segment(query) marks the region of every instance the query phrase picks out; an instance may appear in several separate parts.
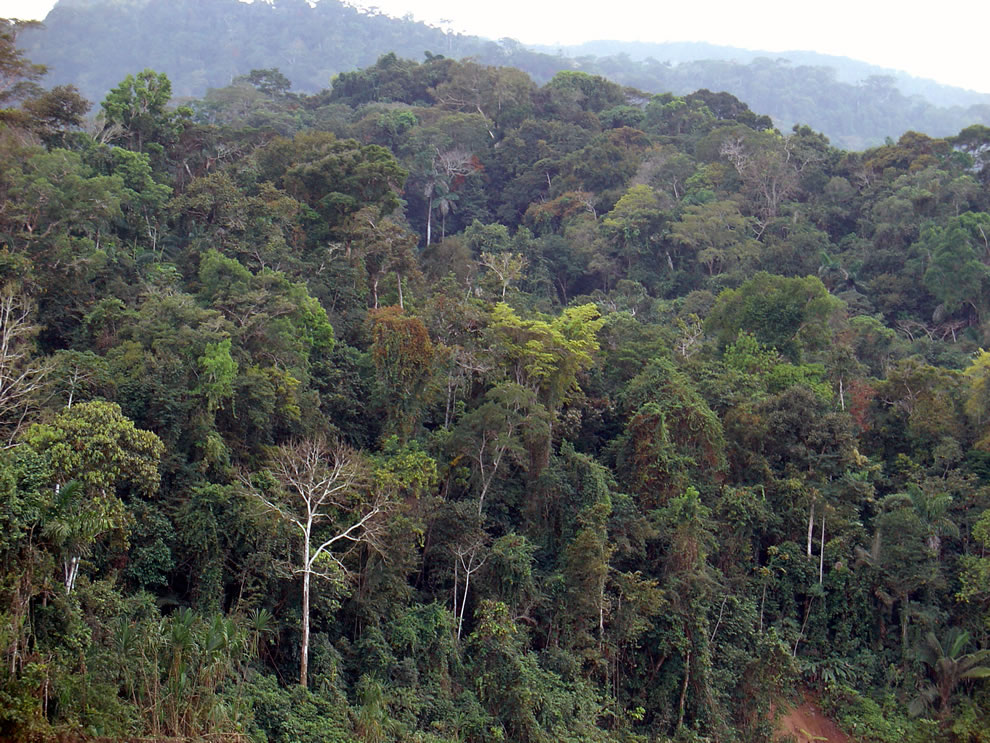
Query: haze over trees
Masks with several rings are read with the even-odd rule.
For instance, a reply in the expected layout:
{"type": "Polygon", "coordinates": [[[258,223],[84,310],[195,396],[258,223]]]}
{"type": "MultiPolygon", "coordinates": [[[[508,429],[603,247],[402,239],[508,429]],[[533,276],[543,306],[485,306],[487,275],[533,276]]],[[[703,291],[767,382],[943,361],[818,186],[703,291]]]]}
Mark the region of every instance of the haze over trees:
{"type": "Polygon", "coordinates": [[[917,79],[848,59],[801,52],[774,54],[700,44],[645,44],[598,42],[566,49],[529,49],[511,39],[489,40],[371,11],[362,11],[336,0],[322,0],[312,6],[304,0],[244,3],[237,0],[60,0],[46,19],[45,30],[25,33],[22,40],[30,57],[51,67],[51,82],[75,85],[89,100],[98,101],[127,74],[149,68],[168,74],[176,97],[201,97],[211,88],[221,88],[253,70],[279,68],[299,92],[311,94],[327,87],[336,75],[372,65],[379,56],[393,51],[401,58],[422,59],[424,51],[459,59],[469,57],[482,64],[516,67],[544,85],[559,71],[578,70],[652,93],[688,94],[702,88],[728,92],[769,117],[783,132],[804,123],[826,134],[836,146],[862,150],[913,129],[934,136],[949,136],[974,123],[990,125],[990,97],[917,79]]]}
{"type": "Polygon", "coordinates": [[[990,314],[990,128],[974,123],[945,138],[909,131],[875,148],[845,152],[808,125],[784,130],[728,92],[647,93],[574,69],[537,81],[519,69],[429,54],[421,63],[388,53],[316,94],[297,93],[285,70],[261,66],[178,106],[168,73],[142,67],[119,76],[87,123],[88,104],[73,87],[43,88],[43,72],[18,46],[18,25],[0,25],[0,662],[0,738],[20,741],[155,738],[291,741],[542,742],[769,741],[786,701],[809,693],[856,739],[888,743],[985,740],[990,721],[990,314]]]}

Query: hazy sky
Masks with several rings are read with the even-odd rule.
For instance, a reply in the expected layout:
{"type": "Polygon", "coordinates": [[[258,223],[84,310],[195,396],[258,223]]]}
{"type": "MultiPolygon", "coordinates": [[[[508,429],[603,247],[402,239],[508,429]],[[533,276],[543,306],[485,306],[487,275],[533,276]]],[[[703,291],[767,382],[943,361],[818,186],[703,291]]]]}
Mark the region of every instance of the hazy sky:
{"type": "MultiPolygon", "coordinates": [[[[376,7],[392,16],[410,13],[417,19],[438,25],[441,19],[450,19],[454,30],[493,38],[512,37],[526,43],[569,44],[598,39],[650,41],[699,41],[772,51],[799,49],[847,56],[990,94],[990,51],[984,40],[990,24],[990,3],[985,0],[943,0],[937,3],[910,3],[903,0],[836,0],[826,3],[811,3],[798,0],[761,0],[758,4],[731,0],[676,0],[664,3],[647,0],[608,0],[599,3],[576,0],[494,0],[485,3],[462,0],[365,0],[356,4],[376,7]]],[[[0,0],[0,15],[41,19],[54,4],[54,0],[0,0]]]]}

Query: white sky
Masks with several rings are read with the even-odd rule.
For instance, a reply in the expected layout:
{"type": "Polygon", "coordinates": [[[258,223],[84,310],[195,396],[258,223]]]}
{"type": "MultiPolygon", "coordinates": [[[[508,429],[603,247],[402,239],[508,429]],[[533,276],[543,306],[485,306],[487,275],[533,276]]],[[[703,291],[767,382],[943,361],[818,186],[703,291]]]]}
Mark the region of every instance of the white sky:
{"type": "MultiPolygon", "coordinates": [[[[655,42],[672,41],[701,41],[769,51],[806,50],[845,56],[990,94],[990,49],[985,42],[990,23],[990,3],[985,0],[943,0],[937,3],[905,0],[835,0],[812,3],[799,0],[762,0],[758,3],[745,3],[738,0],[674,0],[665,4],[656,0],[613,0],[594,2],[574,0],[354,0],[358,4],[376,7],[392,16],[410,15],[438,26],[441,19],[451,19],[453,30],[492,38],[513,37],[525,43],[570,44],[603,39],[655,42]]],[[[53,5],[54,0],[0,0],[0,16],[42,19],[53,5]]]]}

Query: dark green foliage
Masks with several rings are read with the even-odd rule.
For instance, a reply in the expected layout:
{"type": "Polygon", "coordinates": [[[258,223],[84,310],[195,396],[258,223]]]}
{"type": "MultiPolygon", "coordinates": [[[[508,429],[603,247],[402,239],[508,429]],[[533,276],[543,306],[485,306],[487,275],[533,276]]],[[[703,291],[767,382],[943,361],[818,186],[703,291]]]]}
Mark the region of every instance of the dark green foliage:
{"type": "MultiPolygon", "coordinates": [[[[170,108],[169,77],[149,70],[127,79],[107,96],[99,138],[80,132],[72,91],[35,89],[37,68],[8,52],[19,87],[0,126],[0,737],[27,741],[151,738],[412,743],[766,741],[775,735],[772,713],[799,691],[818,696],[852,735],[884,741],[982,740],[987,726],[990,363],[987,294],[986,132],[974,126],[948,141],[911,132],[865,153],[841,152],[805,125],[784,134],[727,92],[649,96],[583,70],[545,71],[543,88],[519,70],[429,55],[421,65],[391,53],[313,97],[292,92],[293,75],[264,62],[181,113],[170,108]]],[[[354,22],[352,11],[295,1],[227,7],[229,24],[284,13],[354,22]]],[[[169,10],[215,24],[211,11],[178,2],[169,10]]],[[[311,37],[288,40],[279,25],[270,41],[299,52],[311,37]]],[[[755,61],[751,67],[770,80],[779,65],[755,61]]],[[[465,39],[431,35],[448,52],[465,39]]]]}

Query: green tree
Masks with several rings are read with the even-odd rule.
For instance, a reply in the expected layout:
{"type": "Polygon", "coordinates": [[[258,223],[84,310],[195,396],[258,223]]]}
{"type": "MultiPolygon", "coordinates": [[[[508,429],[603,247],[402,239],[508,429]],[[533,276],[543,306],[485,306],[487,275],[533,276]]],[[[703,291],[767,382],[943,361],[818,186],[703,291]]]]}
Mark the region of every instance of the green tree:
{"type": "MultiPolygon", "coordinates": [[[[650,186],[640,184],[632,186],[616,203],[614,208],[602,219],[602,227],[615,245],[618,258],[625,264],[625,276],[631,276],[635,264],[647,270],[658,270],[657,257],[666,233],[666,216],[662,208],[662,200],[650,186]]],[[[665,254],[665,261],[670,270],[674,270],[673,258],[668,250],[665,254]]]]}
{"type": "Polygon", "coordinates": [[[928,266],[924,276],[925,286],[941,301],[948,312],[954,312],[967,305],[981,317],[986,313],[985,300],[987,282],[990,277],[990,213],[966,213],[952,219],[945,225],[931,224],[923,231],[920,243],[916,248],[926,254],[928,266]]]}
{"type": "Polygon", "coordinates": [[[757,243],[748,236],[750,231],[747,219],[740,213],[737,205],[731,201],[715,201],[704,204],[687,206],[679,221],[671,226],[671,235],[674,240],[690,248],[695,254],[696,260],[705,267],[710,277],[744,266],[757,255],[757,243]]]}
{"type": "Polygon", "coordinates": [[[985,627],[990,630],[990,558],[987,554],[987,550],[990,546],[990,509],[984,511],[977,520],[972,530],[974,541],[980,545],[980,554],[968,554],[960,556],[960,565],[959,578],[960,588],[955,597],[958,602],[979,604],[983,610],[982,619],[985,627]]]}
{"type": "Polygon", "coordinates": [[[731,134],[723,139],[720,152],[734,167],[742,180],[750,211],[757,220],[756,238],[760,237],[778,216],[784,203],[798,193],[800,186],[799,169],[807,164],[799,154],[799,136],[782,137],[778,132],[764,132],[756,133],[744,127],[736,127],[731,134]]]}
{"type": "Polygon", "coordinates": [[[455,430],[452,442],[455,450],[469,459],[477,479],[478,515],[483,513],[485,502],[496,480],[511,463],[527,468],[533,450],[546,445],[545,439],[549,432],[550,414],[538,400],[534,392],[514,382],[502,382],[489,389],[479,405],[464,415],[455,430]]]}
{"type": "Polygon", "coordinates": [[[232,397],[234,392],[233,384],[238,372],[238,365],[231,355],[231,341],[229,338],[217,343],[207,343],[204,354],[199,359],[200,370],[202,374],[201,383],[198,390],[206,399],[208,412],[212,413],[221,406],[223,401],[232,397]]]}
{"type": "Polygon", "coordinates": [[[513,381],[536,392],[550,411],[556,411],[577,388],[578,375],[592,366],[599,347],[596,335],[604,323],[596,307],[590,304],[565,309],[561,314],[551,319],[538,318],[526,321],[506,304],[500,302],[493,308],[491,330],[497,344],[493,350],[513,381]]]}
{"type": "Polygon", "coordinates": [[[953,694],[964,681],[990,678],[990,650],[985,649],[967,653],[965,651],[970,642],[970,634],[951,627],[941,639],[933,632],[928,632],[917,651],[918,659],[927,669],[930,679],[921,687],[919,695],[911,704],[911,711],[918,715],[933,706],[937,700],[939,717],[945,721],[951,714],[951,705],[953,694]]]}
{"type": "Polygon", "coordinates": [[[818,351],[828,347],[832,334],[832,323],[842,310],[842,301],[830,295],[818,277],[790,278],[760,272],[736,289],[723,290],[706,320],[706,329],[716,334],[722,344],[726,345],[736,339],[740,330],[751,332],[758,341],[776,349],[794,361],[800,361],[804,353],[818,351]]]}
{"type": "Polygon", "coordinates": [[[63,410],[51,423],[35,424],[25,434],[25,443],[44,457],[51,472],[51,484],[56,494],[55,512],[47,529],[62,546],[64,585],[67,593],[72,591],[78,575],[81,559],[98,538],[109,531],[124,528],[127,523],[127,510],[118,493],[128,486],[138,495],[152,494],[159,486],[159,463],[165,447],[155,434],[136,428],[133,422],[124,416],[118,404],[103,402],[83,402],[63,410]]]}
{"type": "Polygon", "coordinates": [[[123,136],[129,148],[141,152],[150,144],[166,147],[174,143],[181,129],[181,119],[189,113],[187,108],[173,113],[167,108],[172,96],[171,82],[165,73],[158,73],[150,69],[146,69],[136,75],[128,75],[109,93],[101,104],[105,121],[104,130],[102,134],[104,141],[112,141],[123,136]]]}
{"type": "Polygon", "coordinates": [[[46,66],[31,63],[17,46],[17,35],[26,28],[37,28],[41,23],[20,21],[15,19],[0,18],[0,122],[14,119],[14,112],[10,105],[37,94],[39,89],[37,83],[46,73],[46,66]]]}
{"type": "Polygon", "coordinates": [[[688,486],[719,478],[726,466],[725,450],[726,444],[720,421],[684,375],[665,359],[654,359],[641,373],[631,380],[624,391],[623,402],[629,416],[625,432],[615,443],[618,456],[617,471],[625,476],[626,487],[638,496],[645,511],[665,505],[671,497],[682,494],[688,486]]]}
{"type": "Polygon", "coordinates": [[[377,145],[361,145],[356,140],[339,139],[330,133],[311,131],[296,135],[293,139],[277,138],[256,153],[255,157],[260,171],[260,180],[269,180],[294,198],[310,207],[323,222],[322,229],[313,229],[313,235],[329,235],[348,218],[367,206],[377,206],[385,216],[398,206],[398,195],[408,174],[387,149],[377,145]]]}
{"type": "Polygon", "coordinates": [[[436,351],[425,327],[419,318],[405,315],[399,307],[377,309],[371,314],[373,340],[371,352],[379,380],[384,392],[390,431],[398,435],[401,443],[405,443],[411,435],[419,414],[427,400],[431,382],[436,370],[436,351]]]}

